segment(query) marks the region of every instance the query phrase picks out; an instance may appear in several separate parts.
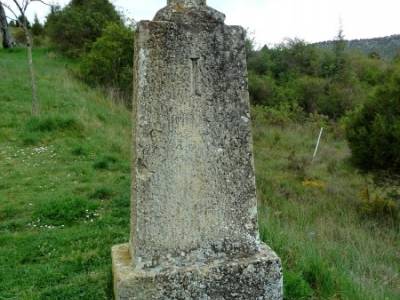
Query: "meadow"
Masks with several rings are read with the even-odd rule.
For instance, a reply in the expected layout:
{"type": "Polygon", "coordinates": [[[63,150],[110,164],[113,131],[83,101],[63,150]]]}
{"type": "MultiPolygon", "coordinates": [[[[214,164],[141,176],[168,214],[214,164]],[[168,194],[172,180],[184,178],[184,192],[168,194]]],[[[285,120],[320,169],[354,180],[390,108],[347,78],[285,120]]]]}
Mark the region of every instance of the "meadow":
{"type": "MultiPolygon", "coordinates": [[[[131,113],[126,107],[110,99],[100,91],[89,87],[73,77],[74,63],[46,49],[36,49],[34,53],[42,113],[38,118],[31,118],[30,89],[25,50],[19,49],[7,51],[0,48],[0,299],[50,299],[112,299],[111,245],[127,242],[129,237],[131,146],[131,113]]],[[[253,134],[259,203],[260,235],[282,258],[285,278],[285,299],[388,299],[400,299],[400,248],[399,223],[388,219],[368,216],[362,209],[363,193],[366,189],[374,190],[373,175],[360,173],[349,161],[350,154],[341,126],[318,116],[303,119],[288,110],[253,107],[253,134]],[[321,126],[326,128],[317,159],[311,162],[316,140],[321,126]]]]}

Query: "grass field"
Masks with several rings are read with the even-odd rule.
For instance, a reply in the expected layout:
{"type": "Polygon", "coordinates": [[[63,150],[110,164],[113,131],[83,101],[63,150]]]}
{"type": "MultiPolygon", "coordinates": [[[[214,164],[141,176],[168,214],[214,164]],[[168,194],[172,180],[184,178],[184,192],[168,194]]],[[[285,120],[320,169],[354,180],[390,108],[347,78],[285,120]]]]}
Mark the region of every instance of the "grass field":
{"type": "MultiPolygon", "coordinates": [[[[129,232],[130,180],[130,143],[131,121],[129,111],[73,78],[68,70],[74,67],[72,63],[46,50],[36,50],[34,56],[38,77],[38,88],[42,106],[42,117],[31,119],[29,82],[24,50],[0,51],[0,300],[9,299],[112,299],[110,247],[128,241],[129,232]]],[[[262,238],[280,255],[284,263],[286,299],[400,299],[400,244],[398,223],[364,216],[359,209],[361,191],[371,182],[370,176],[361,174],[348,163],[349,152],[339,127],[328,126],[317,160],[311,164],[311,158],[321,119],[293,123],[288,116],[255,107],[253,121],[258,192],[260,203],[260,230],[262,238]]]]}

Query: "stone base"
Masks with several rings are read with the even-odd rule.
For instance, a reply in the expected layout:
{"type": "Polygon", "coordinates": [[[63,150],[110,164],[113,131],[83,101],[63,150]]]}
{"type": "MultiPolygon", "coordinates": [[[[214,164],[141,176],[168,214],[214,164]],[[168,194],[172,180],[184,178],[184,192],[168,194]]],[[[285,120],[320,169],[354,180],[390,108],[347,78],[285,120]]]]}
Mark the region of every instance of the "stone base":
{"type": "Polygon", "coordinates": [[[174,268],[173,270],[148,270],[134,271],[132,267],[128,244],[124,244],[113,247],[112,251],[114,286],[115,300],[188,300],[192,299],[199,300],[283,300],[283,282],[280,259],[270,248],[263,246],[262,250],[254,256],[232,260],[219,260],[206,265],[174,268]]]}

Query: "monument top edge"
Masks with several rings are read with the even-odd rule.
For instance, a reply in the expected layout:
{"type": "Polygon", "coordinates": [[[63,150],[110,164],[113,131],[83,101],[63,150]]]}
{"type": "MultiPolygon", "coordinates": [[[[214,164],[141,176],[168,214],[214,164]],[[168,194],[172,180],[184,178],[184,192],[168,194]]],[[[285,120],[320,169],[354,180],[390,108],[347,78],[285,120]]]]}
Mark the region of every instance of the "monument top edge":
{"type": "Polygon", "coordinates": [[[200,23],[204,22],[209,23],[209,22],[224,23],[225,19],[225,15],[211,7],[207,6],[207,0],[167,0],[167,6],[157,12],[156,16],[154,17],[153,21],[170,21],[180,23],[190,23],[195,22],[200,23]]]}
{"type": "Polygon", "coordinates": [[[207,5],[206,0],[168,0],[167,3],[168,6],[175,5],[180,5],[186,7],[190,7],[205,6],[207,5]]]}

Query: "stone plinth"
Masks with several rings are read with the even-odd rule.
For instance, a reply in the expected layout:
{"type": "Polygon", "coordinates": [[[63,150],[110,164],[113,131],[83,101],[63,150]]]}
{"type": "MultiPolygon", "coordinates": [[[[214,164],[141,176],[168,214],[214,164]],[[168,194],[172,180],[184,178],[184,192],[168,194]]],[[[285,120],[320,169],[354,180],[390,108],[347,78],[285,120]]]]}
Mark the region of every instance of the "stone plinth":
{"type": "Polygon", "coordinates": [[[135,157],[132,188],[132,226],[129,247],[125,245],[115,247],[113,251],[113,264],[116,299],[282,299],[282,279],[279,258],[259,240],[257,224],[257,204],[253,160],[246,59],[245,32],[241,27],[224,25],[224,15],[207,6],[203,0],[170,0],[165,8],[158,12],[153,21],[143,21],[138,24],[135,45],[134,113],[136,125],[134,137],[134,151],[135,157]]]}
{"type": "Polygon", "coordinates": [[[174,267],[160,271],[156,269],[140,270],[133,272],[129,252],[129,244],[114,246],[112,253],[113,257],[114,289],[117,293],[116,298],[122,300],[143,300],[160,299],[171,300],[176,299],[187,300],[191,299],[200,300],[233,300],[237,299],[244,300],[260,299],[271,300],[282,299],[282,278],[280,261],[276,254],[264,245],[257,254],[243,258],[215,260],[205,264],[182,267],[174,267]]]}

